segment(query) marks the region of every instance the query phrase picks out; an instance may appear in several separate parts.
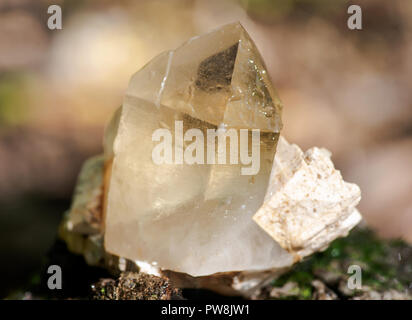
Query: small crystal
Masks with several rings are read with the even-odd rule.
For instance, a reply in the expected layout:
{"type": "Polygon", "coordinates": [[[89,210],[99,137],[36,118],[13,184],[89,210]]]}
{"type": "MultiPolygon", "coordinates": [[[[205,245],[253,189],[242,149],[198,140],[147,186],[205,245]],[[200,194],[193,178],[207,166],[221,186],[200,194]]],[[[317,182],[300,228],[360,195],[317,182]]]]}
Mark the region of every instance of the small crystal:
{"type": "Polygon", "coordinates": [[[278,144],[277,150],[265,203],[252,218],[275,240],[285,249],[299,259],[321,249],[325,249],[330,242],[336,238],[345,235],[361,220],[361,215],[355,208],[361,197],[359,186],[344,181],[339,171],[335,169],[330,157],[331,153],[327,150],[314,147],[304,153],[298,146],[289,144],[282,136],[278,144]]]}

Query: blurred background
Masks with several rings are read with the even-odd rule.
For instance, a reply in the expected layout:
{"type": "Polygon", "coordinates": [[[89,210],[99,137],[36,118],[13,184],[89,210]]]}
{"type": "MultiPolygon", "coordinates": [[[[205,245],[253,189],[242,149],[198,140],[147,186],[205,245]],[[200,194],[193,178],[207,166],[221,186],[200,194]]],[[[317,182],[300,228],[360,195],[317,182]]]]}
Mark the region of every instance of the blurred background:
{"type": "Polygon", "coordinates": [[[121,103],[130,76],[161,51],[176,47],[189,38],[233,21],[241,21],[260,49],[274,84],[284,104],[284,137],[306,149],[316,145],[332,150],[335,166],[342,171],[345,180],[359,184],[362,190],[360,209],[367,223],[383,237],[402,237],[412,243],[412,1],[359,0],[355,2],[342,0],[160,0],[143,1],[73,0],[59,1],[27,0],[0,0],[0,272],[1,276],[0,297],[33,279],[31,275],[41,265],[42,259],[53,242],[62,213],[69,208],[72,191],[82,162],[88,157],[101,152],[103,128],[113,112],[121,103]],[[350,4],[360,4],[363,14],[363,31],[352,31],[347,28],[347,9],[350,4]],[[47,7],[52,4],[60,4],[63,12],[63,30],[47,29],[47,7]]]}

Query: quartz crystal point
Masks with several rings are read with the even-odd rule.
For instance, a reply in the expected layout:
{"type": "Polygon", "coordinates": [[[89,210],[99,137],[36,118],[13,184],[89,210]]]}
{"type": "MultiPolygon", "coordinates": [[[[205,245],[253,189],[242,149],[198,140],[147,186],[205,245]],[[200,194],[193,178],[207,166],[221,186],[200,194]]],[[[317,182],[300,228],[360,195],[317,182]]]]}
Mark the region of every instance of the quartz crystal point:
{"type": "MultiPolygon", "coordinates": [[[[112,163],[105,218],[105,249],[110,253],[135,261],[143,261],[166,270],[171,270],[195,276],[202,276],[221,272],[281,268],[291,264],[293,257],[255,223],[252,217],[262,205],[268,183],[281,126],[280,114],[281,104],[271,85],[263,62],[253,42],[240,24],[234,23],[205,35],[193,38],[175,50],[160,54],[132,77],[122,107],[115,115],[105,134],[105,158],[112,163]],[[260,129],[259,156],[259,172],[253,175],[241,175],[244,164],[221,164],[214,157],[212,162],[188,164],[180,156],[191,141],[186,141],[178,137],[190,129],[200,129],[204,136],[205,148],[216,148],[206,137],[210,129],[217,130],[219,138],[231,130],[247,129],[249,152],[252,148],[251,130],[260,129]],[[152,136],[158,128],[169,130],[173,136],[173,163],[155,164],[152,158],[152,149],[160,142],[154,142],[152,136]]],[[[228,151],[231,138],[224,140],[228,151]]]]}
{"type": "MultiPolygon", "coordinates": [[[[132,77],[122,107],[118,109],[106,129],[104,139],[104,165],[98,179],[104,185],[99,188],[93,179],[80,190],[84,195],[77,194],[72,209],[67,215],[62,230],[62,237],[91,263],[115,266],[117,259],[139,268],[141,272],[167,276],[179,287],[198,287],[211,289],[226,294],[249,294],[269,281],[309,254],[323,249],[337,237],[344,236],[362,219],[355,207],[360,199],[360,189],[355,185],[344,182],[339,171],[335,170],[328,151],[316,147],[304,152],[281,137],[279,141],[281,104],[269,81],[263,62],[251,39],[239,24],[231,24],[208,34],[193,38],[175,50],[160,54],[132,77]],[[230,130],[240,131],[246,129],[248,156],[255,145],[259,151],[259,170],[251,175],[243,175],[244,163],[220,163],[218,154],[210,159],[206,157],[207,149],[215,150],[221,136],[228,155],[232,156],[230,130]],[[169,130],[174,162],[155,163],[152,152],[159,142],[152,138],[157,129],[169,130]],[[181,157],[194,140],[181,138],[192,129],[200,130],[204,147],[204,163],[188,163],[181,157]],[[99,193],[103,212],[98,235],[86,230],[83,224],[91,223],[90,208],[95,208],[95,195],[99,193]],[[261,130],[259,144],[253,143],[252,132],[257,129],[261,130]],[[212,140],[207,139],[209,130],[218,133],[212,140]],[[104,234],[104,249],[100,244],[104,234]]],[[[90,164],[81,173],[87,178],[94,167],[90,164]]]]}

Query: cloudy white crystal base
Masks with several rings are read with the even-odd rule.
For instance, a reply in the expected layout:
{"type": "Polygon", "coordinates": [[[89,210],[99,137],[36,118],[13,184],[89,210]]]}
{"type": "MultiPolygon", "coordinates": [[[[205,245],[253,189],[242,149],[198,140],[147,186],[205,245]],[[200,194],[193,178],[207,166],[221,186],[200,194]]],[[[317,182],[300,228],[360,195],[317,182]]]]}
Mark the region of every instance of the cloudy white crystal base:
{"type": "MultiPolygon", "coordinates": [[[[96,218],[96,211],[101,205],[96,200],[96,196],[103,188],[95,182],[104,180],[104,167],[102,157],[92,159],[93,167],[87,162],[78,180],[79,188],[73,200],[73,206],[62,223],[59,235],[67,242],[70,251],[84,255],[88,264],[103,266],[114,272],[139,270],[149,274],[166,276],[179,288],[203,288],[227,295],[242,295],[248,298],[258,289],[289,269],[293,264],[314,252],[324,250],[336,238],[346,236],[351,229],[359,223],[362,217],[355,207],[361,198],[358,186],[344,182],[339,172],[334,169],[329,152],[324,149],[313,148],[303,153],[296,145],[289,144],[284,138],[280,138],[268,189],[264,203],[254,216],[254,220],[263,233],[269,234],[282,254],[279,258],[282,262],[271,268],[239,271],[219,272],[202,276],[192,276],[186,273],[162,269],[156,262],[126,260],[110,254],[103,248],[103,225],[101,220],[99,231],[95,228],[93,232],[84,227],[92,213],[96,218]],[[90,169],[98,176],[90,180],[90,169]],[[85,219],[78,219],[83,215],[85,219]],[[95,169],[101,167],[100,171],[95,169]]],[[[96,226],[95,219],[92,226],[96,226]]],[[[260,249],[257,245],[256,250],[260,249]]]]}
{"type": "Polygon", "coordinates": [[[356,207],[362,197],[359,187],[355,184],[345,182],[342,177],[340,171],[336,170],[331,159],[331,153],[325,149],[314,147],[304,152],[296,145],[290,144],[282,137],[280,137],[273,166],[269,185],[264,203],[252,219],[275,240],[284,249],[295,256],[299,260],[312,253],[326,248],[330,242],[339,237],[346,236],[349,230],[355,226],[361,220],[361,216],[356,207]]]}

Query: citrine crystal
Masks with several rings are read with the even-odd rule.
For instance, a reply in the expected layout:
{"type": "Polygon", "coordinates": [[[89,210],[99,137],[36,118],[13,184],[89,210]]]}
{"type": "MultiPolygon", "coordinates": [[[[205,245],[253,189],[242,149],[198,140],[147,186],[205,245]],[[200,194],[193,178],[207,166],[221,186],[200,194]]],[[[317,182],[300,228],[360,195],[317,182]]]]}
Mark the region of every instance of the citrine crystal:
{"type": "Polygon", "coordinates": [[[107,161],[112,162],[105,217],[105,247],[108,252],[135,261],[144,261],[162,268],[198,276],[228,271],[261,270],[290,265],[292,257],[253,221],[252,217],[263,204],[281,126],[280,114],[281,104],[271,84],[263,62],[253,42],[240,24],[234,23],[223,27],[213,32],[191,39],[175,50],[160,54],[132,77],[122,107],[115,115],[105,134],[105,156],[107,161]],[[153,151],[160,142],[153,139],[155,131],[159,129],[170,130],[173,146],[173,161],[157,163],[153,158],[153,151]],[[258,169],[249,174],[244,174],[245,167],[251,167],[238,159],[240,150],[231,149],[242,144],[242,130],[246,133],[243,137],[247,144],[246,158],[250,158],[253,147],[258,149],[258,169]],[[188,162],[186,157],[192,141],[185,136],[192,129],[198,129],[202,134],[192,138],[201,139],[204,150],[195,149],[197,161],[188,162]],[[220,161],[221,152],[227,153],[227,162],[220,161]],[[259,141],[253,140],[253,133],[259,129],[259,141]],[[217,146],[220,139],[225,143],[221,150],[217,146]],[[216,132],[216,136],[208,137],[211,131],[216,132]]]}

